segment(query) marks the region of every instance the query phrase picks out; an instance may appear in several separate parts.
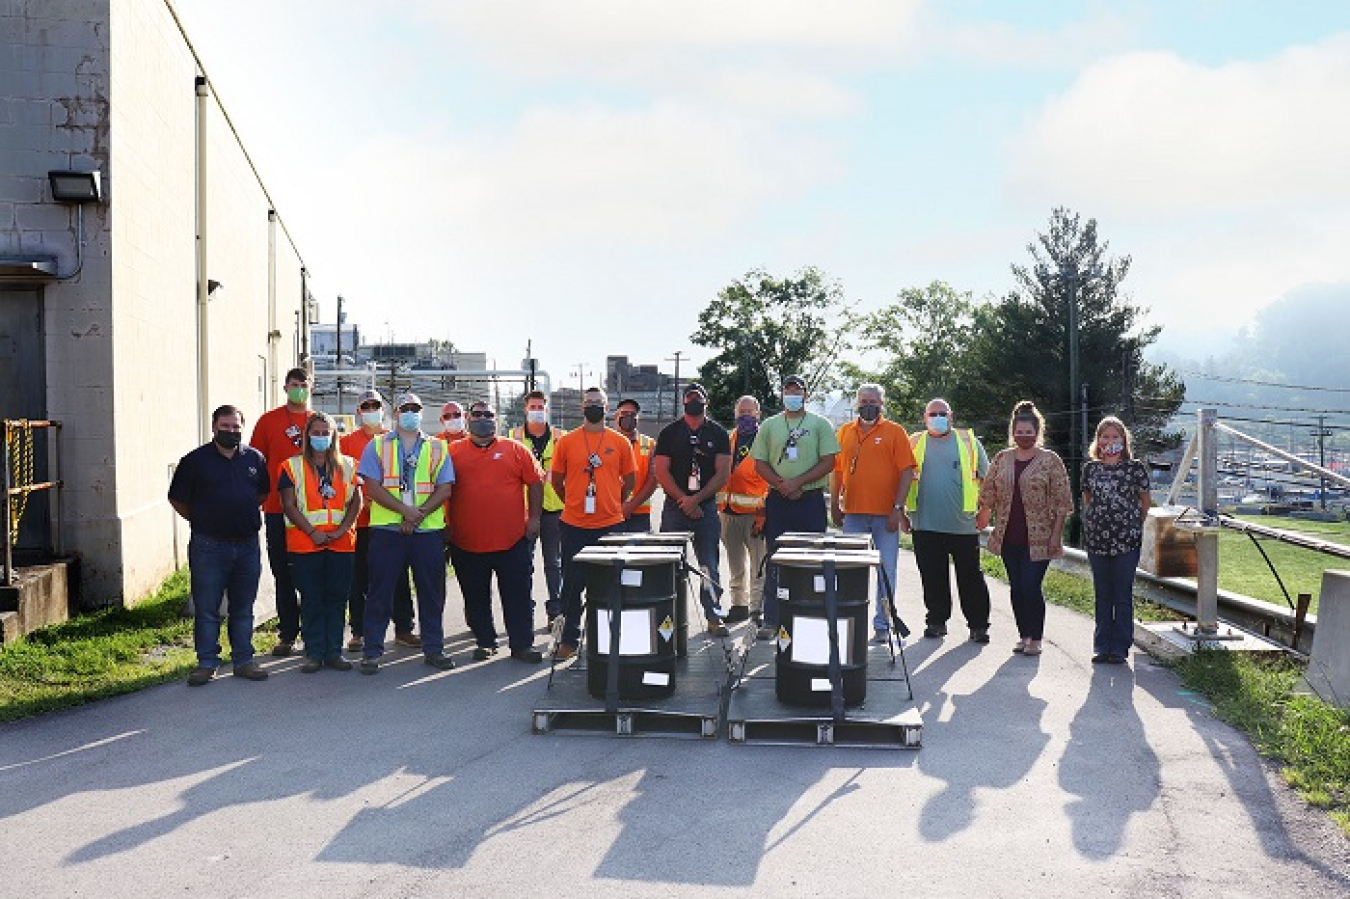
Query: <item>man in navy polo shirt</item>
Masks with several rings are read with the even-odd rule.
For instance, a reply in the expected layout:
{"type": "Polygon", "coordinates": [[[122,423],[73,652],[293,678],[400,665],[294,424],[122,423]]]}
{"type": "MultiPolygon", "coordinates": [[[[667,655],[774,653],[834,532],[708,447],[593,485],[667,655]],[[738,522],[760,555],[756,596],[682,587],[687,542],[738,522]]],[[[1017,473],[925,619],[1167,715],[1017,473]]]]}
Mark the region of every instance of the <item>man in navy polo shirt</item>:
{"type": "Polygon", "coordinates": [[[260,505],[269,493],[269,478],[263,455],[251,447],[241,444],[244,416],[235,406],[223,405],[212,413],[213,441],[192,451],[179,461],[167,495],[174,510],[191,524],[191,536],[188,553],[194,613],[194,646],[199,662],[187,678],[188,685],[199,686],[211,681],[220,663],[220,608],[222,597],[228,597],[228,633],[235,676],[251,680],[265,680],[269,675],[253,661],[253,610],[261,569],[259,533],[262,523],[260,505]]]}

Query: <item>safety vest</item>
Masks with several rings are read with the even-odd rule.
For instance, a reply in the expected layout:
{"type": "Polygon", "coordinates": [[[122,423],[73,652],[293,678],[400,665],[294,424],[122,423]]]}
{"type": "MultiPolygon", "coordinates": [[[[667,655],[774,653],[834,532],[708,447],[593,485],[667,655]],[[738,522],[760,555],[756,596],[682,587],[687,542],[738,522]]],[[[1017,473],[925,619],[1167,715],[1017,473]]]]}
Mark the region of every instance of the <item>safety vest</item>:
{"type": "MultiPolygon", "coordinates": [[[[647,435],[639,433],[634,448],[636,469],[635,491],[639,490],[646,481],[649,475],[651,460],[651,453],[656,441],[647,435]]],[[[646,502],[641,506],[636,508],[633,514],[648,514],[652,511],[650,502],[646,502]]]]}
{"type": "MultiPolygon", "coordinates": [[[[312,529],[323,532],[336,531],[344,520],[347,508],[356,490],[354,466],[349,458],[339,455],[331,481],[334,494],[331,498],[322,497],[320,478],[312,472],[301,454],[288,459],[285,465],[294,487],[297,507],[312,529]]],[[[341,538],[322,547],[316,546],[306,530],[300,528],[286,516],[286,545],[288,552],[309,553],[327,549],[339,552],[352,552],[355,548],[355,529],[349,529],[341,538]]]]}
{"type": "MultiPolygon", "coordinates": [[[[422,439],[413,480],[414,505],[421,506],[435,492],[437,477],[447,458],[447,443],[436,439],[422,439]]],[[[395,450],[396,441],[388,433],[373,438],[375,452],[380,459],[383,473],[382,486],[397,498],[401,498],[401,473],[403,460],[395,450]]],[[[403,520],[401,514],[376,502],[371,504],[371,526],[398,525],[403,520]]],[[[445,522],[443,505],[429,512],[419,526],[419,530],[443,530],[445,522]]]]}
{"type": "MultiPolygon", "coordinates": [[[[566,430],[550,426],[550,438],[539,461],[544,471],[544,492],[542,509],[546,512],[560,512],[564,507],[563,501],[552,487],[550,474],[555,442],[566,434],[566,430]]],[[[527,435],[525,425],[510,429],[509,437],[522,443],[533,452],[533,442],[527,435]]]]}
{"type": "MultiPolygon", "coordinates": [[[[957,429],[952,432],[964,450],[959,455],[959,461],[963,486],[963,513],[973,513],[977,511],[978,505],[979,485],[975,477],[977,469],[978,449],[972,432],[968,429],[957,429]]],[[[925,430],[910,437],[916,463],[916,472],[907,497],[906,507],[909,512],[917,511],[919,480],[922,474],[928,432],[925,430]]]]}
{"type": "Polygon", "coordinates": [[[758,473],[754,460],[747,454],[739,463],[735,463],[737,433],[732,431],[730,437],[733,465],[727,480],[716,496],[717,507],[721,510],[741,514],[755,514],[760,512],[764,507],[769,485],[758,473]]]}

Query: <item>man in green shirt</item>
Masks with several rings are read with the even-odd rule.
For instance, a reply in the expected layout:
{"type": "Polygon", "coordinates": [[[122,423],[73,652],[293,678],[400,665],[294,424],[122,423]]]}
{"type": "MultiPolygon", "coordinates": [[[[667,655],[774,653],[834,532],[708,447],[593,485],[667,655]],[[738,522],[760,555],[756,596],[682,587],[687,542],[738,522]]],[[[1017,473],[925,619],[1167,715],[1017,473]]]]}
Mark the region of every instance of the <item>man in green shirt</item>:
{"type": "MultiPolygon", "coordinates": [[[[827,512],[824,494],[839,446],[834,429],[826,418],[804,410],[808,384],[800,375],[790,375],[784,379],[782,390],[784,411],[762,422],[750,454],[760,475],[771,487],[766,499],[764,532],[769,556],[775,551],[778,537],[787,532],[826,532],[827,512]]],[[[763,620],[758,623],[760,639],[772,639],[778,628],[777,571],[771,563],[764,579],[763,620]]]]}

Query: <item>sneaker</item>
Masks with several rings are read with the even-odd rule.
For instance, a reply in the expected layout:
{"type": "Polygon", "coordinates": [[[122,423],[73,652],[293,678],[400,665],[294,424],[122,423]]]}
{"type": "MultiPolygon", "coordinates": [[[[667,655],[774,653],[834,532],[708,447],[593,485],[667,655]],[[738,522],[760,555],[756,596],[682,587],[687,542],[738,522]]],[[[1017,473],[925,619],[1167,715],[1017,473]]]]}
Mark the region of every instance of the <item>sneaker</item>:
{"type": "Polygon", "coordinates": [[[372,658],[365,658],[359,664],[358,669],[361,674],[366,675],[373,675],[378,673],[379,669],[379,660],[372,658]]]}
{"type": "Polygon", "coordinates": [[[1025,645],[1022,653],[1026,656],[1037,656],[1042,654],[1042,642],[1039,640],[1028,640],[1025,645]]]}
{"type": "Polygon", "coordinates": [[[1125,664],[1127,661],[1127,657],[1119,654],[1110,654],[1105,657],[1104,661],[1109,664],[1125,664]]]}
{"type": "Polygon", "coordinates": [[[990,638],[988,632],[988,627],[982,627],[978,628],[971,628],[969,638],[971,642],[982,644],[986,644],[990,642],[990,638]]]}
{"type": "Polygon", "coordinates": [[[948,632],[945,624],[941,625],[929,625],[925,627],[924,634],[924,638],[939,638],[947,635],[948,632]]]}
{"type": "Polygon", "coordinates": [[[353,664],[340,656],[336,656],[325,661],[326,666],[332,669],[342,671],[348,671],[353,668],[353,664]]]}
{"type": "Polygon", "coordinates": [[[428,655],[424,657],[424,664],[435,668],[439,670],[450,670],[455,668],[455,664],[452,659],[444,655],[428,655]]]}
{"type": "Polygon", "coordinates": [[[531,648],[527,649],[512,650],[510,655],[512,659],[532,664],[537,664],[541,662],[543,658],[542,653],[535,649],[531,648]]]}
{"type": "Polygon", "coordinates": [[[234,676],[246,679],[252,681],[260,681],[268,679],[269,674],[255,662],[251,661],[233,669],[234,676]]]}
{"type": "Polygon", "coordinates": [[[324,666],[322,660],[308,657],[299,669],[301,673],[311,674],[320,671],[324,666]]]}
{"type": "Polygon", "coordinates": [[[346,643],[346,650],[350,652],[360,652],[363,648],[363,637],[358,634],[353,634],[346,643]]]}
{"type": "Polygon", "coordinates": [[[275,657],[287,657],[293,655],[295,651],[294,645],[294,641],[281,640],[270,650],[270,654],[275,657]]]}
{"type": "Polygon", "coordinates": [[[748,606],[744,606],[732,605],[728,610],[728,612],[724,619],[725,623],[737,623],[749,620],[750,615],[748,606]]]}
{"type": "Polygon", "coordinates": [[[884,645],[889,643],[889,629],[876,629],[870,643],[878,645],[884,645]]]}
{"type": "Polygon", "coordinates": [[[708,623],[707,631],[710,636],[717,637],[724,637],[729,635],[729,630],[719,619],[713,618],[708,623]]]}
{"type": "Polygon", "coordinates": [[[204,685],[213,679],[217,669],[206,667],[195,667],[189,674],[187,678],[187,684],[190,686],[200,686],[204,685]]]}
{"type": "Polygon", "coordinates": [[[421,640],[419,635],[413,632],[396,632],[394,642],[398,645],[408,647],[417,648],[421,648],[421,640]]]}
{"type": "Polygon", "coordinates": [[[497,647],[478,646],[474,650],[472,656],[473,660],[478,661],[485,661],[489,659],[497,653],[497,647]]]}
{"type": "Polygon", "coordinates": [[[559,644],[555,650],[553,656],[555,662],[560,662],[569,660],[575,657],[577,653],[577,646],[568,644],[559,644]]]}

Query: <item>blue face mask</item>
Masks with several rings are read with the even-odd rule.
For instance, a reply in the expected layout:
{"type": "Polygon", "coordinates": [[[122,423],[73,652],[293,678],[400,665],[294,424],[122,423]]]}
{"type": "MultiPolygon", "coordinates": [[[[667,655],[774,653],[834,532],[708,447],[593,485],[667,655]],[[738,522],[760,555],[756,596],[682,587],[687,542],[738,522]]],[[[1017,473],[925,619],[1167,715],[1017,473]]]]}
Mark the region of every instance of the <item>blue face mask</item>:
{"type": "Polygon", "coordinates": [[[332,439],[331,435],[320,436],[318,435],[310,435],[309,440],[310,445],[316,452],[323,453],[328,451],[331,447],[332,443],[332,439]]]}
{"type": "Polygon", "coordinates": [[[931,432],[938,435],[943,435],[947,433],[949,429],[949,418],[944,415],[933,415],[928,418],[928,427],[931,432]]]}
{"type": "Polygon", "coordinates": [[[782,397],[785,409],[790,412],[796,412],[801,411],[804,405],[804,396],[795,394],[786,394],[782,397]]]}
{"type": "Polygon", "coordinates": [[[415,431],[420,429],[422,419],[422,415],[421,411],[400,411],[398,415],[398,422],[399,428],[405,431],[415,431]]]}

